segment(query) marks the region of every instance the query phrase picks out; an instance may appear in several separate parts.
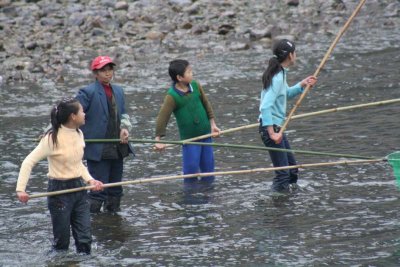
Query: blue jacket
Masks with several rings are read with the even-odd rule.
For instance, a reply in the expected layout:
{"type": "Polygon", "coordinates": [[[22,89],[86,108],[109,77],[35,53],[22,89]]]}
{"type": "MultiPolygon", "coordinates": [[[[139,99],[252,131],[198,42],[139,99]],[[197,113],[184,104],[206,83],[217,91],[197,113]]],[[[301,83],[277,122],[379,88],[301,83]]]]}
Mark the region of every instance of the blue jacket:
{"type": "MultiPolygon", "coordinates": [[[[107,100],[103,87],[100,82],[96,81],[95,82],[82,89],[80,89],[76,97],[80,102],[86,115],[85,118],[85,124],[80,128],[84,134],[85,139],[104,139],[106,135],[109,115],[107,100]]],[[[84,154],[84,158],[88,160],[100,161],[101,159],[104,143],[86,143],[84,154]]],[[[117,106],[118,115],[118,119],[121,123],[122,116],[126,115],[125,110],[125,102],[123,89],[120,86],[112,85],[114,95],[117,106]]],[[[133,148],[129,143],[129,153],[133,153],[133,148]]]]}
{"type": "Polygon", "coordinates": [[[261,93],[260,106],[260,115],[259,117],[262,121],[262,126],[279,125],[279,126],[283,125],[285,119],[286,113],[286,108],[287,100],[290,99],[303,92],[303,88],[301,87],[300,82],[290,88],[287,83],[286,78],[287,69],[283,70],[278,73],[273,77],[271,85],[267,88],[263,89],[261,93]]]}

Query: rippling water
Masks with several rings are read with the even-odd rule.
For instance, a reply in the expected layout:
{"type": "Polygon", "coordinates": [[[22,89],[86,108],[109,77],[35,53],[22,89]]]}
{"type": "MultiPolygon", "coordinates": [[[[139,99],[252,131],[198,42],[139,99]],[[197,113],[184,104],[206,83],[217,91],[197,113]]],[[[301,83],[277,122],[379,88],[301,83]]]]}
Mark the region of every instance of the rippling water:
{"type": "MultiPolygon", "coordinates": [[[[24,205],[17,202],[14,193],[20,163],[35,145],[30,139],[37,137],[48,122],[48,114],[51,107],[60,97],[73,95],[79,87],[90,81],[71,68],[67,84],[55,84],[47,80],[39,85],[26,83],[1,86],[0,135],[1,160],[0,215],[0,265],[7,266],[107,266],[111,265],[184,266],[400,266],[399,194],[391,168],[386,163],[312,168],[303,170],[299,181],[302,191],[283,200],[275,200],[270,197],[269,189],[273,176],[272,172],[218,177],[213,190],[191,194],[184,194],[179,180],[126,186],[122,205],[123,211],[115,216],[93,215],[93,254],[89,256],[76,255],[72,246],[68,254],[50,254],[51,225],[45,199],[35,199],[24,205]]],[[[318,86],[310,92],[298,110],[298,114],[330,108],[398,98],[400,86],[398,46],[369,50],[371,44],[367,44],[360,50],[339,48],[320,75],[318,86]]],[[[292,120],[287,133],[294,149],[356,154],[381,157],[399,149],[399,104],[394,104],[292,120]]],[[[269,53],[242,52],[224,55],[187,56],[193,64],[196,78],[204,84],[217,115],[217,121],[222,130],[256,122],[262,67],[269,53]]],[[[134,116],[135,126],[133,138],[153,138],[157,112],[169,83],[166,71],[168,60],[162,58],[159,62],[137,62],[132,71],[121,70],[115,80],[126,88],[128,112],[134,116]]],[[[125,180],[181,173],[181,156],[179,147],[167,150],[164,154],[155,153],[149,145],[136,145],[137,158],[126,161],[125,180]]],[[[223,171],[271,166],[267,153],[261,151],[215,148],[217,170],[223,171]]],[[[288,75],[291,83],[314,71],[325,49],[314,50],[299,46],[297,67],[288,75]]],[[[256,129],[249,129],[224,136],[216,141],[237,144],[262,145],[256,129]]],[[[46,162],[42,162],[33,171],[28,188],[31,193],[44,192],[46,187],[46,162]]],[[[298,163],[309,163],[340,160],[336,158],[297,154],[298,163]]],[[[168,139],[177,140],[175,123],[171,121],[168,131],[168,139]]]]}

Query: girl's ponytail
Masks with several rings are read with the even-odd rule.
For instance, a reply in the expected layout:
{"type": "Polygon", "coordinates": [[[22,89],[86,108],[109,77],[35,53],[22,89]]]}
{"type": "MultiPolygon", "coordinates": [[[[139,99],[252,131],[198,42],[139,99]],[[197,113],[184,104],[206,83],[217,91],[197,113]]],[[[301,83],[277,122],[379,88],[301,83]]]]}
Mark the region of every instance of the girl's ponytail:
{"type": "Polygon", "coordinates": [[[267,89],[271,84],[272,82],[272,78],[282,69],[281,64],[276,56],[273,56],[269,61],[268,67],[267,68],[263,74],[262,78],[263,88],[263,89],[267,89]]]}
{"type": "Polygon", "coordinates": [[[47,133],[51,135],[53,144],[55,146],[57,146],[57,139],[58,129],[60,128],[61,124],[58,120],[57,115],[58,117],[58,113],[59,105],[61,104],[57,104],[51,111],[50,118],[51,116],[51,128],[47,133]]]}
{"type": "Polygon", "coordinates": [[[50,129],[45,133],[51,135],[53,145],[57,147],[57,138],[58,132],[62,124],[63,124],[67,123],[71,114],[77,114],[79,110],[79,103],[77,99],[69,98],[71,99],[65,99],[58,103],[51,111],[50,117],[51,121],[51,129],[50,129]]]}

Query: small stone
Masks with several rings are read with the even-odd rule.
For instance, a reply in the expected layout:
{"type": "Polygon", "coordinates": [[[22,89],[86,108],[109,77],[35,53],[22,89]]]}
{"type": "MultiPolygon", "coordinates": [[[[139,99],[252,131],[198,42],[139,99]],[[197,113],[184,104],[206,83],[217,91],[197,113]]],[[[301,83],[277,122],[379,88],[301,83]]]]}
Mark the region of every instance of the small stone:
{"type": "Polygon", "coordinates": [[[31,50],[35,49],[38,45],[36,41],[32,41],[25,43],[24,47],[29,50],[31,50]]]}
{"type": "Polygon", "coordinates": [[[128,10],[129,8],[129,4],[126,2],[124,1],[120,1],[116,3],[114,8],[117,10],[128,10]]]}
{"type": "Polygon", "coordinates": [[[225,24],[218,27],[218,34],[222,35],[226,35],[229,32],[235,28],[233,26],[228,24],[225,24]]]}
{"type": "Polygon", "coordinates": [[[146,39],[153,40],[161,40],[163,39],[165,35],[163,33],[156,31],[149,31],[146,35],[146,39]]]}
{"type": "Polygon", "coordinates": [[[299,4],[299,0],[288,0],[287,3],[288,6],[298,6],[299,4]]]}

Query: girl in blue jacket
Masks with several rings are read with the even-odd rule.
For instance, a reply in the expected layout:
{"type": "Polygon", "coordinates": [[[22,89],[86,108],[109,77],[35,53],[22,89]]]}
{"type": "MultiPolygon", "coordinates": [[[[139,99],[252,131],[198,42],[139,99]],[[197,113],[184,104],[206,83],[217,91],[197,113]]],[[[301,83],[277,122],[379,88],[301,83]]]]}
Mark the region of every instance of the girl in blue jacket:
{"type": "MultiPolygon", "coordinates": [[[[286,81],[286,77],[288,70],[287,68],[295,63],[296,59],[295,44],[287,39],[282,39],[273,46],[273,56],[269,61],[268,67],[264,73],[262,79],[263,85],[263,89],[261,93],[260,108],[260,115],[259,117],[260,125],[259,129],[263,143],[268,147],[287,149],[291,149],[285,134],[279,132],[285,120],[287,99],[291,99],[297,95],[302,93],[304,88],[308,85],[313,86],[317,80],[315,76],[309,76],[300,82],[291,87],[289,87],[286,81]]],[[[272,187],[272,191],[282,193],[289,192],[293,189],[297,188],[298,168],[295,169],[275,171],[276,175],[273,181],[272,187]]],[[[288,152],[269,151],[270,156],[274,167],[278,167],[296,165],[296,161],[293,154],[288,152]]]]}

